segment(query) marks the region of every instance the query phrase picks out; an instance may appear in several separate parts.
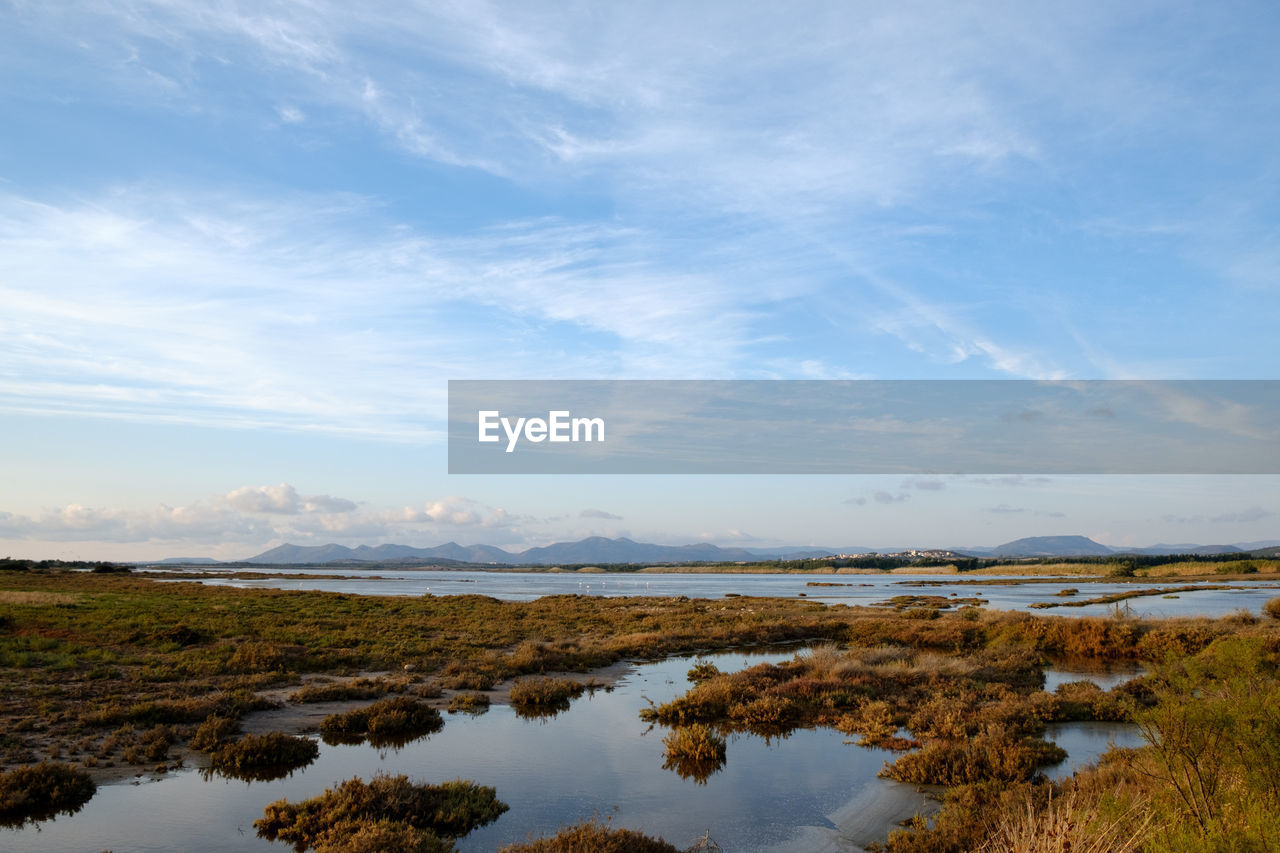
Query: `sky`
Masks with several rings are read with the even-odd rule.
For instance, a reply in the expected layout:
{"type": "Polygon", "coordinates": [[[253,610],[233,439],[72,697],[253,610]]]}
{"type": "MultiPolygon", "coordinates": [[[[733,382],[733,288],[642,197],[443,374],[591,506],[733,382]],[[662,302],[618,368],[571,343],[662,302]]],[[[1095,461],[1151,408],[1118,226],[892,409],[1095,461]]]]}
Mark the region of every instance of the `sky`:
{"type": "Polygon", "coordinates": [[[578,3],[100,2],[0,0],[0,554],[90,559],[243,558],[278,544],[479,543],[518,548],[593,535],[732,545],[986,546],[1027,535],[1082,534],[1112,545],[1280,540],[1280,477],[1266,476],[829,475],[448,475],[445,448],[448,379],[1274,379],[1280,354],[1280,9],[1274,3],[1082,2],[578,3]]]}

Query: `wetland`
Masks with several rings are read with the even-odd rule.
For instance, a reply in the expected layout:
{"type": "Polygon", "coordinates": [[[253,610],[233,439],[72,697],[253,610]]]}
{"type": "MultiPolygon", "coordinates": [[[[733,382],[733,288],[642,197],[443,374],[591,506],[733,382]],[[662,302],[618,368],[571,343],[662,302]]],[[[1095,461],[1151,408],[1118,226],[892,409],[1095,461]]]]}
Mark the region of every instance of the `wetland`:
{"type": "MultiPolygon", "coordinates": [[[[1269,576],[1210,577],[1175,600],[1244,593],[1225,614],[1149,618],[1111,605],[1104,615],[1050,615],[989,604],[1001,589],[1034,590],[1027,602],[1053,600],[1056,582],[942,586],[954,577],[908,592],[876,575],[875,601],[816,601],[800,577],[793,595],[758,595],[735,576],[737,596],[697,597],[648,594],[545,594],[521,601],[476,594],[369,594],[165,580],[140,575],[41,570],[0,572],[0,654],[5,690],[0,846],[27,849],[363,849],[458,849],[569,849],[573,833],[662,838],[680,850],[709,837],[727,851],[912,850],[1019,849],[1017,839],[1071,818],[1081,841],[1103,839],[1110,849],[1152,849],[1191,838],[1276,838],[1268,803],[1280,804],[1280,726],[1274,718],[1280,625],[1266,614],[1269,576]],[[475,818],[416,825],[377,803],[392,791],[402,800],[473,804],[475,818]],[[295,829],[324,812],[325,791],[347,803],[335,824],[295,829]],[[56,774],[75,799],[49,801],[40,779],[56,774]],[[1188,768],[1214,774],[1212,790],[1185,789],[1188,768]],[[1189,735],[1207,722],[1212,742],[1189,735]]],[[[1111,596],[1112,579],[1061,579],[1083,599],[1111,596]]]]}

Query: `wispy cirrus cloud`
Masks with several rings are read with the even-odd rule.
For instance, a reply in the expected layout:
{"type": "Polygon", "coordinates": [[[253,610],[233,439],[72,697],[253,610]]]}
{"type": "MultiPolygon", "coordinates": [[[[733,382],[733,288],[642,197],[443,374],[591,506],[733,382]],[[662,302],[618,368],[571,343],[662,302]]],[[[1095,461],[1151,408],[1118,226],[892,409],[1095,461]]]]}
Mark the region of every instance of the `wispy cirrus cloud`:
{"type": "MultiPolygon", "coordinates": [[[[890,271],[930,227],[911,221],[898,227],[904,240],[883,241],[884,211],[934,206],[938,193],[966,192],[1044,158],[1043,126],[1027,108],[1027,92],[1068,112],[1101,112],[1121,123],[1133,113],[1114,93],[1147,82],[1125,55],[1098,49],[1100,30],[1049,10],[1012,17],[1001,7],[958,12],[944,5],[908,4],[866,10],[814,3],[806,13],[713,4],[698,11],[614,8],[589,15],[552,4],[466,4],[389,11],[327,2],[206,5],[144,2],[130,7],[84,6],[76,13],[25,8],[19,19],[54,45],[76,39],[79,62],[95,61],[107,74],[86,76],[80,86],[125,101],[153,98],[162,108],[244,112],[246,104],[225,102],[227,68],[265,82],[263,111],[274,123],[324,113],[329,127],[370,127],[390,145],[428,162],[481,171],[541,191],[588,187],[615,200],[626,221],[727,244],[731,252],[758,245],[783,262],[786,291],[809,290],[821,304],[845,303],[854,322],[941,366],[972,362],[999,373],[1036,377],[1064,375],[1064,368],[1036,342],[1012,340],[950,296],[890,271]],[[155,77],[170,81],[182,94],[152,87],[155,77]],[[1115,88],[1093,83],[1104,66],[1115,88]],[[796,276],[797,262],[818,272],[796,276]]],[[[659,269],[622,264],[558,289],[558,301],[541,291],[533,297],[552,319],[599,328],[598,304],[675,299],[671,319],[691,288],[678,260],[659,269]]],[[[824,375],[867,374],[867,363],[826,364],[801,351],[785,362],[796,376],[821,363],[824,375]]],[[[690,304],[706,318],[751,314],[753,298],[690,304]]],[[[632,356],[635,364],[664,365],[653,351],[632,356]]],[[[531,295],[513,287],[509,299],[527,303],[531,295]]],[[[629,312],[637,325],[646,322],[644,310],[629,312]]],[[[1161,100],[1144,90],[1147,108],[1161,100]]]]}
{"type": "Polygon", "coordinates": [[[741,289],[710,273],[674,272],[644,261],[653,236],[610,227],[532,221],[448,239],[419,233],[372,215],[364,199],[345,197],[270,202],[215,194],[184,197],[133,187],[93,200],[52,204],[0,196],[0,295],[7,304],[2,344],[11,371],[0,375],[0,406],[15,411],[215,422],[221,425],[344,432],[410,440],[430,439],[442,418],[444,382],[422,382],[423,376],[542,374],[547,363],[563,374],[731,372],[750,338],[752,312],[741,289]],[[563,324],[576,353],[565,353],[565,336],[548,340],[541,329],[547,324],[563,324]],[[492,347],[495,335],[504,336],[506,348],[492,347]],[[510,359],[512,346],[525,357],[510,359]]]}

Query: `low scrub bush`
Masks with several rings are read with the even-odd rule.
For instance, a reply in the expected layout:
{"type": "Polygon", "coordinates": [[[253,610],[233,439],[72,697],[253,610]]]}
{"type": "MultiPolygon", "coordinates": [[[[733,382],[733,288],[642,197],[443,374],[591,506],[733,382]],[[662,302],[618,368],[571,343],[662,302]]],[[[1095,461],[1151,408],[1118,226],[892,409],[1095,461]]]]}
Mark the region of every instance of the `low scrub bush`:
{"type": "Polygon", "coordinates": [[[846,734],[862,734],[859,744],[866,746],[884,746],[897,739],[898,722],[892,707],[886,701],[874,700],[862,704],[851,713],[847,713],[838,719],[836,727],[846,734]]]}
{"type": "Polygon", "coordinates": [[[1084,802],[1074,790],[1055,798],[1051,791],[1043,805],[1038,802],[1041,798],[1029,793],[1021,807],[1006,810],[995,830],[978,851],[982,853],[1135,853],[1145,848],[1153,815],[1138,804],[1116,815],[1098,814],[1097,804],[1084,802]]]}
{"type": "Polygon", "coordinates": [[[0,774],[0,825],[19,826],[27,822],[35,822],[51,818],[59,813],[75,813],[96,793],[96,786],[86,771],[65,764],[46,761],[38,764],[19,767],[0,774]]]}
{"type": "Polygon", "coordinates": [[[232,718],[214,715],[207,718],[199,726],[190,740],[188,745],[193,749],[203,752],[211,752],[225,741],[235,736],[239,731],[239,722],[232,718]]]}
{"type": "Polygon", "coordinates": [[[1214,635],[1207,625],[1188,624],[1155,628],[1146,633],[1139,642],[1137,647],[1141,656],[1149,660],[1160,661],[1172,656],[1181,657],[1198,653],[1212,642],[1214,635]]]}
{"type": "Polygon", "coordinates": [[[282,671],[299,666],[305,656],[305,647],[254,641],[240,644],[227,661],[226,667],[229,671],[246,673],[282,671]]]}
{"type": "Polygon", "coordinates": [[[508,671],[500,671],[501,660],[486,659],[479,662],[454,660],[446,664],[438,680],[438,684],[443,688],[453,690],[491,690],[508,671]]]}
{"type": "Polygon", "coordinates": [[[663,740],[665,751],[664,769],[673,770],[683,778],[691,778],[702,784],[715,772],[724,765],[726,758],[726,742],[723,736],[707,726],[700,724],[693,724],[673,729],[663,740]]]}
{"type": "Polygon", "coordinates": [[[535,678],[520,679],[514,682],[510,691],[510,702],[518,708],[524,706],[567,707],[570,700],[578,697],[586,690],[586,686],[577,681],[566,678],[539,677],[535,678]]]}
{"type": "Polygon", "coordinates": [[[734,722],[747,728],[765,730],[773,732],[787,729],[797,718],[797,708],[792,701],[772,695],[765,695],[750,701],[736,704],[729,709],[729,716],[734,722]]]}
{"type": "Polygon", "coordinates": [[[1057,687],[1054,720],[1130,721],[1137,704],[1131,695],[1122,690],[1112,692],[1104,691],[1091,681],[1077,681],[1062,684],[1057,687]]]}
{"type": "Polygon", "coordinates": [[[1266,615],[1273,619],[1280,620],[1280,596],[1268,600],[1264,605],[1263,609],[1266,615]]]}
{"type": "Polygon", "coordinates": [[[272,732],[263,735],[249,734],[239,740],[218,746],[212,753],[212,767],[222,774],[244,779],[267,780],[281,777],[312,762],[318,755],[320,747],[313,741],[306,738],[293,736],[280,732],[272,732]]]}
{"type": "Polygon", "coordinates": [[[698,661],[687,671],[687,677],[690,682],[697,683],[708,680],[720,675],[721,671],[717,668],[715,664],[708,661],[698,661]]]}
{"type": "Polygon", "coordinates": [[[509,808],[497,798],[495,789],[460,780],[434,785],[413,783],[408,777],[377,774],[367,783],[358,778],[349,779],[318,797],[295,804],[283,799],[269,804],[254,825],[260,837],[291,843],[299,852],[309,848],[339,850],[417,850],[446,851],[452,848],[448,840],[462,837],[474,829],[494,821],[509,808]]]}
{"type": "Polygon", "coordinates": [[[680,849],[660,838],[655,839],[634,830],[611,827],[597,820],[591,819],[575,825],[563,828],[553,836],[522,843],[514,843],[500,848],[499,853],[680,853],[680,849]]]}
{"type": "Polygon", "coordinates": [[[959,785],[993,781],[1008,782],[1024,781],[1033,778],[1040,767],[1057,763],[1066,758],[1066,752],[1054,744],[1035,738],[1012,738],[1000,735],[984,735],[963,741],[936,740],[927,742],[921,750],[904,755],[886,767],[883,773],[896,780],[916,784],[959,785]]]}
{"type": "Polygon", "coordinates": [[[323,738],[330,743],[359,743],[366,739],[374,746],[397,746],[440,730],[443,726],[443,720],[437,710],[413,698],[401,696],[388,699],[346,713],[332,714],[325,718],[320,727],[323,738]]]}
{"type": "Polygon", "coordinates": [[[123,759],[129,763],[136,764],[153,763],[165,760],[168,756],[169,749],[176,738],[174,731],[168,726],[162,725],[153,727],[139,734],[135,742],[124,749],[122,755],[123,759]]]}
{"type": "Polygon", "coordinates": [[[450,698],[448,709],[450,713],[463,713],[480,714],[485,712],[489,709],[491,702],[490,698],[482,693],[471,692],[456,694],[450,698]]]}
{"type": "Polygon", "coordinates": [[[298,704],[350,700],[375,699],[384,696],[389,692],[394,692],[394,686],[382,680],[361,678],[353,681],[308,685],[296,691],[289,697],[290,701],[298,704]]]}

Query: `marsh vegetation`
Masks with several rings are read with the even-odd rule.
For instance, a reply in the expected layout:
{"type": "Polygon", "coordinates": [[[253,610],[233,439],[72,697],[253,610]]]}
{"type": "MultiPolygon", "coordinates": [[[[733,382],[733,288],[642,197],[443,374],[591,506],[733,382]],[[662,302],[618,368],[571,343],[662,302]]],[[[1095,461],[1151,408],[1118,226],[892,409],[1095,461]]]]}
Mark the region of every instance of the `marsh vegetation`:
{"type": "Polygon", "coordinates": [[[311,849],[319,851],[419,851],[423,853],[445,853],[452,848],[451,841],[497,818],[509,808],[497,798],[495,789],[460,780],[434,785],[415,783],[406,776],[377,775],[367,783],[355,777],[317,797],[295,804],[284,800],[271,803],[254,826],[261,837],[290,844],[299,852],[311,849]]]}
{"type": "Polygon", "coordinates": [[[319,753],[319,746],[312,740],[279,732],[271,732],[264,734],[249,734],[237,740],[219,744],[211,752],[212,768],[223,775],[246,780],[268,780],[284,776],[315,760],[319,753]]]}
{"type": "Polygon", "coordinates": [[[328,715],[319,728],[327,744],[355,744],[367,741],[375,747],[402,746],[410,741],[440,730],[444,724],[439,711],[423,702],[410,697],[400,696],[387,699],[347,712],[328,715]]]}
{"type": "MultiPolygon", "coordinates": [[[[779,738],[801,729],[827,729],[896,753],[884,772],[893,779],[945,788],[943,809],[885,840],[888,851],[1028,850],[1026,839],[1070,828],[1073,849],[1265,849],[1280,837],[1280,691],[1280,621],[1253,617],[1144,621],[1123,616],[1077,618],[990,611],[955,596],[920,596],[887,608],[831,606],[795,599],[592,598],[560,595],[522,603],[482,597],[386,598],[159,583],[131,574],[30,570],[0,574],[0,673],[11,690],[0,700],[3,820],[40,820],[92,797],[92,774],[114,765],[153,766],[195,749],[228,766],[284,766],[271,760],[295,750],[291,760],[307,760],[292,734],[239,736],[246,716],[288,697],[296,703],[379,700],[326,719],[326,736],[398,744],[444,725],[438,710],[488,707],[491,689],[508,683],[511,704],[537,712],[571,703],[587,686],[557,673],[584,672],[618,661],[800,640],[812,645],[803,655],[726,673],[707,660],[692,665],[689,690],[646,711],[654,723],[667,728],[660,759],[673,774],[704,782],[733,759],[735,731],[779,738]],[[1077,721],[1132,721],[1146,734],[1147,746],[1111,753],[1095,769],[1055,784],[1039,774],[1062,754],[1042,736],[1046,724],[1077,721]],[[1049,655],[1148,662],[1150,674],[1109,691],[1078,681],[1046,693],[1042,676],[1049,655]]],[[[414,799],[413,782],[345,782],[327,803],[272,804],[262,832],[295,845],[447,844],[463,826],[418,826],[375,804],[384,792],[414,799]]],[[[564,829],[563,837],[613,837],[621,830],[582,824],[564,829]]],[[[1280,617],[1280,598],[1264,609],[1280,617]]]]}
{"type": "Polygon", "coordinates": [[[87,772],[63,763],[45,761],[37,764],[25,765],[0,773],[0,826],[18,826],[51,818],[60,813],[73,813],[91,799],[97,788],[87,772]]]}

